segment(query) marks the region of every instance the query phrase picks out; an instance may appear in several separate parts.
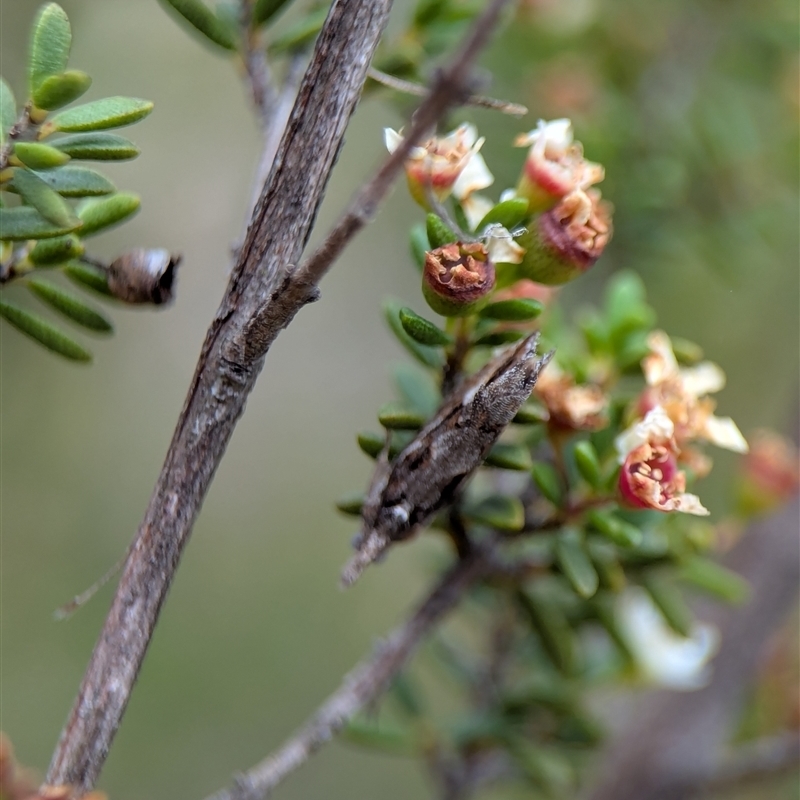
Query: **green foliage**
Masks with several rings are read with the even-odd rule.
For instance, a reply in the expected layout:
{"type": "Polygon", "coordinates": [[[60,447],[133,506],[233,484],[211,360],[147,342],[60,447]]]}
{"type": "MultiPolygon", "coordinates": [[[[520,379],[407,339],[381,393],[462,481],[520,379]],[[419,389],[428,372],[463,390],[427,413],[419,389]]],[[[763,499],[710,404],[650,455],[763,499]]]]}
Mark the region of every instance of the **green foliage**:
{"type": "Polygon", "coordinates": [[[200,34],[205,42],[209,42],[223,50],[234,51],[238,48],[237,32],[227,19],[214,13],[200,0],[160,0],[163,5],[177,13],[183,20],[189,23],[191,29],[200,34]]]}
{"type": "Polygon", "coordinates": [[[430,249],[436,249],[448,244],[456,242],[458,239],[457,235],[448,227],[442,219],[435,214],[429,213],[426,218],[426,228],[427,238],[430,244],[430,249]]]}
{"type": "Polygon", "coordinates": [[[139,209],[139,196],[116,190],[113,183],[98,171],[66,162],[73,160],[122,160],[138,156],[138,150],[131,141],[103,130],[135,123],[151,113],[153,103],[135,98],[110,97],[66,108],[91,88],[91,77],[80,70],[67,69],[72,37],[68,16],[55,2],[42,6],[33,23],[28,64],[28,101],[17,121],[17,105],[10,87],[0,79],[0,126],[3,148],[3,162],[0,166],[0,189],[4,192],[0,211],[1,275],[4,319],[50,350],[71,360],[89,361],[89,352],[45,319],[5,299],[6,293],[23,287],[53,310],[85,329],[106,334],[112,330],[111,322],[77,295],[36,274],[42,268],[62,270],[74,283],[108,297],[110,292],[106,271],[85,261],[85,239],[127,219],[139,209]]]}

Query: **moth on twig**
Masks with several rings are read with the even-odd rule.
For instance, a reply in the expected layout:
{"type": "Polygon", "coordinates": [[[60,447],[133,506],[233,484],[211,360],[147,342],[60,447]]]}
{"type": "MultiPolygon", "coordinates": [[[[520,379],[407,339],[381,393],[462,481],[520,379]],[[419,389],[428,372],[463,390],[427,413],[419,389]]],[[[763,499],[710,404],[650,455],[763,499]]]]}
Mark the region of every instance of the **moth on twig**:
{"type": "Polygon", "coordinates": [[[446,400],[437,413],[390,464],[386,446],[378,461],[362,512],[363,525],[355,543],[357,552],[342,571],[342,584],[349,585],[394,542],[409,538],[441,508],[452,500],[457,490],[482,462],[497,439],[529,396],[541,371],[553,356],[552,351],[537,359],[538,332],[518,344],[503,351],[474,376],[465,380],[446,400]]]}

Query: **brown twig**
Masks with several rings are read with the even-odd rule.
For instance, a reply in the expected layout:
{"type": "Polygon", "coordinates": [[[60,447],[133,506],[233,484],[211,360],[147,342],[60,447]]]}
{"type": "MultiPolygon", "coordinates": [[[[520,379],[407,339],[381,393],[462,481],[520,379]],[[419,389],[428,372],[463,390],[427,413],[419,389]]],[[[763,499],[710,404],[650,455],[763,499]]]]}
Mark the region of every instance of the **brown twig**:
{"type": "Polygon", "coordinates": [[[48,770],[47,782],[89,790],[98,776],[123,715],[163,603],[204,498],[272,342],[302,306],[318,297],[317,283],[351,239],[372,216],[400,170],[410,147],[467,91],[470,67],[489,36],[505,0],[493,0],[471,31],[451,66],[442,72],[429,98],[420,107],[405,141],[364,188],[320,248],[299,269],[295,269],[307,241],[350,116],[359,97],[368,66],[388,16],[391,0],[336,0],[321,31],[268,178],[259,199],[225,295],[206,336],[188,394],[143,521],[134,540],[110,610],[48,770]]]}
{"type": "Polygon", "coordinates": [[[386,689],[395,675],[401,670],[428,632],[432,630],[446,614],[456,606],[467,591],[496,567],[490,547],[477,547],[449,571],[411,617],[394,631],[378,646],[374,655],[347,675],[339,688],[320,707],[316,714],[275,752],[244,774],[236,777],[236,788],[220,791],[206,800],[259,800],[267,795],[290,773],[300,766],[361,710],[378,698],[386,689]]]}

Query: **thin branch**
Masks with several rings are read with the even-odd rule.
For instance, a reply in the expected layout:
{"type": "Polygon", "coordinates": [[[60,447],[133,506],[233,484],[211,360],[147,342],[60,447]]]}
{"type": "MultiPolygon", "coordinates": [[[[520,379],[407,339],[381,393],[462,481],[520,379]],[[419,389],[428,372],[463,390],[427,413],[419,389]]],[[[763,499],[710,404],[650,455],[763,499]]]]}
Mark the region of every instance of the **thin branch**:
{"type": "MultiPolygon", "coordinates": [[[[371,66],[367,74],[370,78],[383,85],[396,91],[414,96],[425,97],[428,93],[428,88],[424,85],[402,79],[384,72],[371,66]]],[[[520,104],[484,96],[472,94],[463,103],[470,106],[485,108],[518,117],[524,116],[529,112],[528,108],[520,104]]]]}
{"type": "Polygon", "coordinates": [[[401,670],[423,639],[462,598],[469,589],[495,568],[490,548],[477,546],[469,555],[448,572],[414,614],[380,643],[371,659],[362,663],[344,678],[340,687],[320,707],[316,714],[275,752],[244,774],[236,777],[236,787],[213,794],[206,800],[259,800],[267,795],[289,774],[300,766],[339,731],[360,711],[379,697],[386,689],[395,675],[401,670]]]}
{"type": "Polygon", "coordinates": [[[495,25],[504,0],[493,0],[469,33],[453,64],[442,72],[428,100],[421,105],[404,145],[398,148],[360,194],[324,244],[300,269],[295,269],[307,241],[348,122],[360,94],[372,56],[387,19],[391,0],[337,0],[332,6],[316,45],[268,178],[259,199],[225,295],[206,336],[189,391],[143,521],[132,544],[112,605],[46,776],[49,784],[69,784],[84,792],[95,784],[123,715],[162,606],[203,501],[270,346],[303,305],[318,297],[317,283],[351,239],[374,213],[398,173],[409,150],[466,91],[471,66],[495,25]]]}

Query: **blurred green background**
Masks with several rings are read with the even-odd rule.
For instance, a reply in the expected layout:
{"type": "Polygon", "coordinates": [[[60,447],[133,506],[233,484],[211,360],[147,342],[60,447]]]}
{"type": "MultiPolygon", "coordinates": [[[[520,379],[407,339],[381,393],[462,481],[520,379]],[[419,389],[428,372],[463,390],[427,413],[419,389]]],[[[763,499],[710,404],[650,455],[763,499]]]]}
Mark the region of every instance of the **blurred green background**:
{"type": "MultiPolygon", "coordinates": [[[[275,345],[209,494],[100,784],[114,800],[204,797],[280,743],[423,592],[438,542],[423,539],[399,550],[345,594],[336,585],[354,527],[331,507],[340,493],[364,486],[371,467],[354,443],[354,431],[375,426],[375,409],[390,397],[389,364],[404,357],[382,325],[378,303],[389,293],[423,312],[415,271],[407,262],[406,230],[420,216],[405,192],[397,190],[367,233],[359,238],[322,284],[323,301],[303,310],[275,345]]],[[[204,334],[225,286],[232,245],[242,234],[259,140],[244,88],[229,64],[194,41],[156,2],[62,0],[75,34],[71,65],[94,76],[88,100],[117,93],[155,100],[155,113],[128,133],[143,150],[137,161],[107,170],[120,188],[140,192],[144,208],[132,222],[92,243],[94,255],[111,258],[129,246],[163,246],[183,253],[175,306],[160,312],[115,309],[116,336],[92,343],[95,365],[82,367],[65,363],[2,326],[2,721],[23,763],[44,769],[72,701],[111,596],[109,587],[67,622],[53,622],[53,610],[99,577],[121,555],[136,530],[164,456],[204,334]]],[[[528,104],[532,114],[522,122],[478,111],[466,112],[488,138],[484,153],[497,178],[494,196],[514,182],[525,154],[508,146],[516,133],[534,126],[537,117],[571,116],[588,157],[607,166],[603,192],[615,205],[616,239],[592,273],[561,293],[568,309],[595,300],[612,271],[626,266],[640,271],[666,330],[699,342],[728,375],[728,387],[718,396],[720,414],[733,416],[745,433],[758,426],[786,427],[796,406],[798,373],[797,3],[789,1],[528,0],[482,62],[494,76],[491,94],[528,104]]],[[[421,766],[334,743],[279,789],[277,798],[426,797],[430,791],[421,766]]],[[[381,127],[403,121],[384,97],[365,100],[353,122],[320,215],[316,241],[383,153],[381,127]]],[[[21,98],[27,35],[38,1],[16,0],[2,3],[1,72],[21,98]]],[[[725,511],[733,459],[714,452],[717,469],[697,490],[717,518],[725,511]]],[[[401,28],[409,4],[397,3],[392,25],[401,28]]]]}

